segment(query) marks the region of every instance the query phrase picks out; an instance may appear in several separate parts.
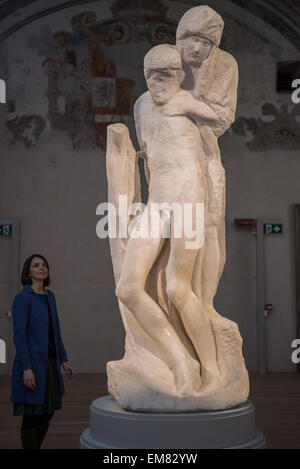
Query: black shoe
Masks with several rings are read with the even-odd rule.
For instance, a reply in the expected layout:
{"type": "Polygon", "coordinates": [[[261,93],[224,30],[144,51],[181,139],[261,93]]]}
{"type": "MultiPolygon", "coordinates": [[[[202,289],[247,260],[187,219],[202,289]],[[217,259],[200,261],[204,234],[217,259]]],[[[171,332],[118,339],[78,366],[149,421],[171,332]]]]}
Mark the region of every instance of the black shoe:
{"type": "Polygon", "coordinates": [[[31,427],[33,428],[25,428],[20,430],[22,446],[23,449],[37,449],[39,448],[37,442],[37,432],[35,427],[31,427]]]}

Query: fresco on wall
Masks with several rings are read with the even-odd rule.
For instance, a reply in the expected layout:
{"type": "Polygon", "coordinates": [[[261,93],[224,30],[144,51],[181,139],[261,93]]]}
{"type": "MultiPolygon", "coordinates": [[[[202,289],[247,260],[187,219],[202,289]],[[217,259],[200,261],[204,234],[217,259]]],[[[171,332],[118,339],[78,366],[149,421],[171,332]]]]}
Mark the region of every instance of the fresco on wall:
{"type": "Polygon", "coordinates": [[[23,143],[27,149],[37,144],[40,135],[44,130],[46,126],[46,122],[44,118],[38,115],[18,115],[15,111],[15,103],[12,101],[8,102],[10,118],[6,123],[8,129],[13,135],[12,139],[10,139],[10,144],[14,144],[19,141],[23,143]]]}
{"type": "Polygon", "coordinates": [[[300,105],[292,106],[283,105],[279,108],[274,105],[266,102],[262,107],[262,118],[249,118],[239,117],[232,126],[233,132],[237,135],[245,137],[249,131],[252,135],[252,140],[246,142],[246,145],[250,151],[283,150],[300,150],[300,105]]]}
{"type": "MultiPolygon", "coordinates": [[[[67,132],[74,149],[106,148],[106,127],[113,122],[130,122],[135,98],[135,80],[118,75],[115,61],[109,58],[109,46],[135,42],[148,42],[150,47],[164,42],[175,43],[177,23],[167,18],[167,8],[161,1],[133,0],[116,0],[111,7],[112,17],[104,21],[98,18],[94,12],[85,12],[73,17],[70,23],[71,31],[58,31],[53,34],[48,26],[42,26],[40,37],[30,37],[29,46],[37,50],[38,55],[44,57],[42,66],[48,78],[48,88],[46,92],[48,108],[47,118],[50,122],[51,129],[67,132]]],[[[6,124],[14,134],[13,143],[18,139],[23,141],[27,147],[35,143],[27,143],[20,132],[22,125],[21,121],[14,121],[6,124]]],[[[41,124],[43,117],[33,115],[35,123],[39,122],[39,132],[43,131],[41,124]]],[[[23,119],[30,121],[30,116],[22,116],[23,119]]],[[[142,68],[136,72],[142,74],[142,68]]]]}
{"type": "Polygon", "coordinates": [[[105,148],[106,128],[111,122],[123,121],[125,116],[130,116],[135,99],[133,92],[135,81],[117,76],[115,63],[107,58],[101,51],[96,41],[91,41],[84,59],[80,59],[80,49],[65,50],[64,60],[56,59],[46,59],[43,65],[48,75],[48,116],[52,129],[57,130],[67,131],[72,142],[74,149],[85,149],[99,146],[103,149],[105,148]]]}
{"type": "Polygon", "coordinates": [[[66,43],[74,45],[85,39],[98,40],[109,45],[126,43],[127,42],[136,42],[147,41],[152,45],[156,45],[162,43],[175,41],[177,23],[166,16],[168,8],[160,0],[120,0],[116,0],[111,7],[113,17],[104,21],[97,18],[97,15],[93,12],[86,12],[72,18],[71,23],[72,33],[66,32],[61,34],[61,39],[66,43]]]}

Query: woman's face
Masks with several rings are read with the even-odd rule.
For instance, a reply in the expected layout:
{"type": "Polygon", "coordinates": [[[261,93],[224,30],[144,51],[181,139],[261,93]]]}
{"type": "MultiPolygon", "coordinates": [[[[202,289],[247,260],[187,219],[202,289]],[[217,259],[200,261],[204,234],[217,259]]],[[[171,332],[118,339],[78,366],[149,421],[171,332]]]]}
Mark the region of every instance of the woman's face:
{"type": "Polygon", "coordinates": [[[47,279],[48,275],[48,270],[47,266],[45,262],[42,258],[36,257],[35,256],[32,260],[30,265],[29,276],[32,280],[38,281],[47,279]]]}

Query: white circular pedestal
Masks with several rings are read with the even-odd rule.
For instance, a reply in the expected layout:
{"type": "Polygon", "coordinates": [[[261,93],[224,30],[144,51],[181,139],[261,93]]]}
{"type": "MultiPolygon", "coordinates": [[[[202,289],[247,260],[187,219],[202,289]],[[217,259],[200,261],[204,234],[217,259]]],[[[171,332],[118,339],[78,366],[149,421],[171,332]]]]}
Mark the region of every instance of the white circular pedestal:
{"type": "Polygon", "coordinates": [[[80,439],[80,449],[87,449],[208,449],[212,448],[243,449],[257,449],[265,447],[265,439],[263,434],[256,428],[254,406],[249,400],[231,409],[220,411],[208,411],[184,413],[149,413],[128,411],[121,408],[111,396],[105,396],[95,400],[90,407],[90,427],[83,432],[80,439]]]}

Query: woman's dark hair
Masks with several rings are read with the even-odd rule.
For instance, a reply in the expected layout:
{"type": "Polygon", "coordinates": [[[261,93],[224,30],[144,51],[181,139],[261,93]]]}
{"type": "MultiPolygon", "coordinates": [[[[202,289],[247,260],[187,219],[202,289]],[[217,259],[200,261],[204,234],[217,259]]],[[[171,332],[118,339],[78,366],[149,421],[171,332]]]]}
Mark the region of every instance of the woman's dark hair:
{"type": "Polygon", "coordinates": [[[48,277],[43,282],[43,286],[45,287],[49,285],[50,284],[49,269],[49,265],[47,261],[43,255],[37,254],[33,254],[25,260],[22,271],[21,280],[22,284],[25,285],[30,285],[32,284],[32,280],[29,275],[31,263],[33,259],[33,258],[37,257],[43,260],[44,260],[45,263],[48,270],[48,277]]]}

